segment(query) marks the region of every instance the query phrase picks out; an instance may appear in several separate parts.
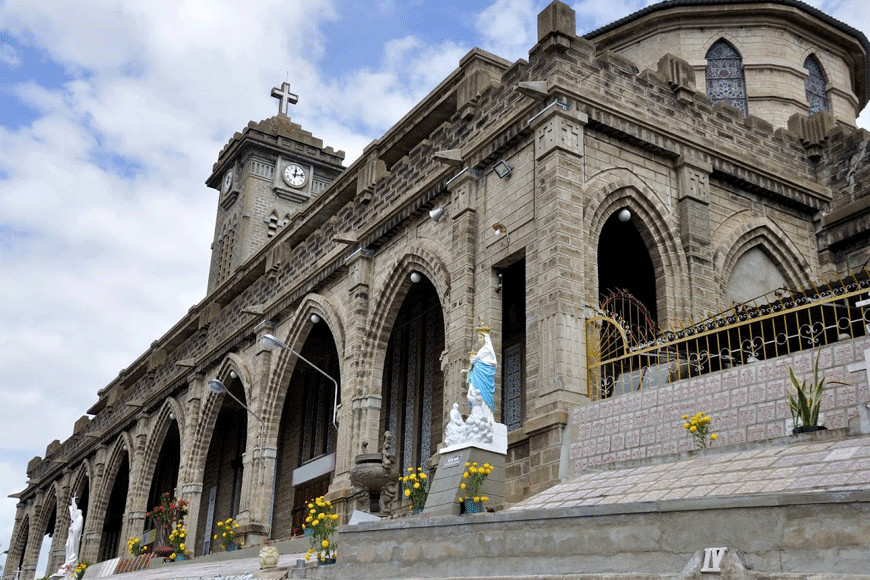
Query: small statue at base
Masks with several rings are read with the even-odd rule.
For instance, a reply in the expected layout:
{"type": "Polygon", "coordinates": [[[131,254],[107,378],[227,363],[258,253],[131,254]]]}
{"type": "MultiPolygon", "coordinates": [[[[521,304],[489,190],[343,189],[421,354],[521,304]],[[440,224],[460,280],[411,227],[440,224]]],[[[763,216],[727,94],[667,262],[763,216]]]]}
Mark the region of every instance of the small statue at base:
{"type": "Polygon", "coordinates": [[[454,403],[451,411],[450,412],[450,420],[445,431],[444,442],[447,447],[463,442],[465,438],[466,427],[459,410],[459,403],[454,403]]]}

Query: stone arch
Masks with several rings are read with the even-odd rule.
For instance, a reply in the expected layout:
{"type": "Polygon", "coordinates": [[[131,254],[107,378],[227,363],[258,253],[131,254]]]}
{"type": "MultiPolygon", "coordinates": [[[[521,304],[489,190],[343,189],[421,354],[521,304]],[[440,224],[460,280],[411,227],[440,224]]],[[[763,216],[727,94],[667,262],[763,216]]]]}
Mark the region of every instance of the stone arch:
{"type": "MultiPolygon", "coordinates": [[[[792,288],[805,288],[811,284],[811,266],[794,242],[771,219],[760,217],[751,217],[742,212],[731,217],[714,233],[712,243],[714,250],[714,270],[718,277],[717,283],[720,299],[724,300],[726,286],[731,276],[738,259],[747,251],[759,246],[779,269],[792,288]]],[[[730,305],[721,304],[722,308],[730,305]]]]}
{"type": "MultiPolygon", "coordinates": [[[[88,484],[89,509],[90,507],[90,498],[93,498],[92,488],[94,484],[94,479],[93,475],[94,471],[89,459],[85,459],[76,469],[71,479],[70,492],[70,497],[77,496],[77,500],[81,498],[78,493],[84,482],[84,479],[87,478],[88,484]]],[[[85,518],[88,518],[89,514],[85,513],[85,518]]]]}
{"type": "MultiPolygon", "coordinates": [[[[339,361],[344,361],[344,349],[346,342],[344,319],[341,308],[331,299],[323,295],[311,293],[305,296],[290,320],[289,329],[286,336],[277,337],[297,352],[301,351],[313,326],[310,317],[315,313],[328,326],[336,346],[339,361]]],[[[271,445],[276,444],[282,411],[287,394],[285,386],[289,385],[298,358],[291,352],[281,349],[274,352],[273,369],[266,390],[263,394],[263,416],[266,423],[266,442],[271,445]]],[[[341,385],[341,377],[335,377],[341,385]]],[[[342,376],[345,369],[341,369],[342,376]]]]}
{"type": "Polygon", "coordinates": [[[241,382],[243,387],[246,404],[249,404],[253,397],[253,368],[247,360],[238,354],[230,352],[222,361],[218,367],[214,377],[228,386],[233,379],[231,373],[235,373],[241,382]]]}
{"type": "Polygon", "coordinates": [[[33,536],[31,528],[32,519],[30,514],[25,514],[21,519],[16,531],[14,534],[10,544],[4,570],[4,578],[8,574],[17,570],[21,562],[23,572],[23,560],[33,536]]]}
{"type": "Polygon", "coordinates": [[[404,299],[412,284],[409,275],[415,270],[426,276],[435,288],[446,320],[446,314],[449,310],[450,275],[440,252],[430,240],[422,240],[412,245],[408,251],[389,266],[381,280],[376,282],[375,288],[379,288],[370,320],[369,328],[373,331],[368,335],[363,358],[370,363],[370,374],[373,380],[372,387],[379,382],[384,370],[385,359],[393,322],[398,314],[404,299]]]}
{"type": "MultiPolygon", "coordinates": [[[[54,482],[51,486],[39,493],[31,508],[32,513],[25,556],[25,562],[32,562],[34,569],[38,566],[46,533],[57,531],[61,522],[58,518],[60,505],[57,487],[54,482]],[[52,517],[55,517],[55,523],[54,530],[49,530],[48,526],[52,517]]],[[[47,547],[48,552],[45,564],[50,567],[52,544],[47,547]]],[[[42,573],[38,569],[37,574],[42,573]]]]}
{"type": "MultiPolygon", "coordinates": [[[[592,177],[584,189],[584,197],[587,201],[584,207],[584,216],[589,228],[590,241],[588,248],[591,253],[587,258],[587,263],[596,264],[600,234],[608,218],[620,208],[627,207],[637,218],[636,226],[652,258],[656,275],[656,289],[658,318],[660,322],[670,319],[687,319],[690,314],[688,288],[687,260],[677,231],[672,219],[672,213],[663,203],[659,195],[638,176],[626,168],[613,168],[601,172],[592,177]]],[[[591,288],[598,288],[598,268],[594,266],[591,288]]],[[[597,296],[587,296],[588,300],[593,304],[597,303],[597,296]]]]}
{"type": "MultiPolygon", "coordinates": [[[[727,42],[742,56],[746,54],[747,48],[740,39],[724,30],[718,30],[710,35],[702,46],[701,54],[706,55],[711,47],[717,42],[724,39],[727,42]]],[[[704,55],[702,58],[706,58],[704,55]]]]}
{"type": "MultiPolygon", "coordinates": [[[[158,412],[150,418],[148,431],[151,433],[146,442],[139,468],[139,485],[134,496],[147,504],[149,491],[151,487],[158,458],[172,421],[176,423],[180,438],[180,444],[184,446],[184,408],[175,398],[170,396],[165,399],[158,412]],[[170,413],[175,414],[175,419],[170,419],[170,413]]],[[[183,480],[184,465],[187,455],[182,448],[180,455],[181,460],[176,483],[183,480]]],[[[154,507],[140,504],[140,508],[147,509],[154,507]]]]}
{"type": "Polygon", "coordinates": [[[132,447],[132,439],[127,432],[121,432],[112,445],[106,458],[104,474],[99,488],[92,504],[97,513],[103,513],[108,504],[110,494],[119,468],[126,453],[129,461],[132,455],[129,451],[132,447]]]}

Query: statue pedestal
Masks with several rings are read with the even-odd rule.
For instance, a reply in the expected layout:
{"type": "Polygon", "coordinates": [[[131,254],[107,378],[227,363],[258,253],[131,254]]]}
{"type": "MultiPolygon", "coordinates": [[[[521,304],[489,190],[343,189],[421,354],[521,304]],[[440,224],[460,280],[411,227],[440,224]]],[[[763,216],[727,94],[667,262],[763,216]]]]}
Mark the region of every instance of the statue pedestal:
{"type": "Polygon", "coordinates": [[[467,470],[465,463],[491,464],[494,469],[482,485],[480,494],[491,498],[483,507],[499,505],[504,502],[504,489],[506,449],[506,431],[505,429],[503,452],[499,452],[495,446],[498,440],[499,427],[504,428],[504,425],[496,424],[494,441],[492,445],[477,443],[467,443],[455,445],[441,450],[438,467],[431,483],[424,511],[425,515],[460,515],[459,497],[468,497],[466,490],[461,490],[459,486],[463,481],[462,475],[467,470]]]}

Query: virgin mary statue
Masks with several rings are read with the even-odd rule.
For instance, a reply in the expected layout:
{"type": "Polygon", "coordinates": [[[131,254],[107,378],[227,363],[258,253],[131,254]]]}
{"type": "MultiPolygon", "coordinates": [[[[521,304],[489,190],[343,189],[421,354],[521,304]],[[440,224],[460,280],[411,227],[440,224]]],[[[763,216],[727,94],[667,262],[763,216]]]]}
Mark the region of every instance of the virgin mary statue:
{"type": "Polygon", "coordinates": [[[467,384],[472,385],[480,392],[483,399],[490,411],[494,413],[495,374],[497,365],[496,357],[489,333],[491,329],[482,324],[477,330],[479,339],[483,344],[471,360],[471,364],[467,377],[467,384]]]}

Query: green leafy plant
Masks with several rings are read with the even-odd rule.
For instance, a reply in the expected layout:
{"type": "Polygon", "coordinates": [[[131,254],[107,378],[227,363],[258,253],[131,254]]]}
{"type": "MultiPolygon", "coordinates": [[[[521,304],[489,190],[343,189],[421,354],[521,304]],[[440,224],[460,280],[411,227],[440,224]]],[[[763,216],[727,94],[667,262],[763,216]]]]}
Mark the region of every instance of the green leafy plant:
{"type": "Polygon", "coordinates": [[[190,552],[186,547],[186,537],[187,531],[183,524],[184,523],[177,523],[175,529],[170,533],[169,538],[170,544],[176,549],[170,557],[173,561],[179,555],[187,556],[190,552]]]}
{"type": "MultiPolygon", "coordinates": [[[[789,366],[789,378],[794,392],[787,392],[788,404],[793,420],[794,427],[805,426],[818,426],[818,420],[823,392],[825,388],[826,378],[819,375],[819,363],[820,353],[817,353],[814,363],[811,381],[807,380],[799,381],[793,368],[789,366]]],[[[832,381],[827,384],[847,384],[839,381],[832,381]]]]}
{"type": "Polygon", "coordinates": [[[402,483],[405,497],[409,498],[411,502],[411,509],[424,507],[427,498],[429,486],[428,477],[426,473],[422,472],[422,467],[417,467],[416,472],[413,467],[409,467],[407,476],[398,478],[402,483]]]}
{"type": "Polygon", "coordinates": [[[332,538],[338,527],[338,515],[333,512],[333,508],[330,501],[321,496],[307,505],[308,513],[303,528],[313,531],[309,537],[311,546],[305,557],[307,561],[313,556],[323,562],[328,558],[336,558],[337,544],[332,538]]]}
{"type": "Polygon", "coordinates": [[[718,434],[710,432],[710,425],[712,418],[702,411],[690,417],[686,415],[681,416],[684,422],[683,428],[689,432],[693,437],[697,446],[702,449],[710,447],[714,441],[718,438],[718,434]]]}

